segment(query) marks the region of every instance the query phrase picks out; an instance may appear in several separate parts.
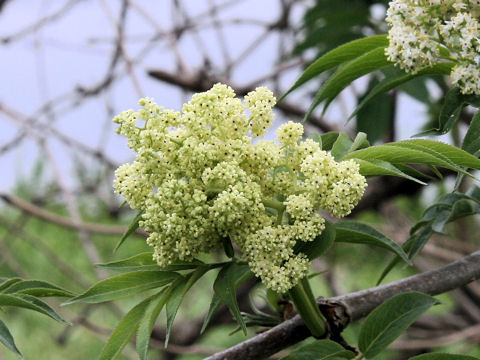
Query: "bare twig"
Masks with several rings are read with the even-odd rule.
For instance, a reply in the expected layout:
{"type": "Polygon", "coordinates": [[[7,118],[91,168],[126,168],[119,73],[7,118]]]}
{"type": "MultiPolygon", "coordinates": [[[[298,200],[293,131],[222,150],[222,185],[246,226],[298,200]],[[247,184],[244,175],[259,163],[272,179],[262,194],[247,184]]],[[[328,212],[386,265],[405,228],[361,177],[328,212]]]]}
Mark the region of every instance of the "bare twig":
{"type": "MultiPolygon", "coordinates": [[[[69,228],[102,234],[115,235],[120,235],[124,234],[127,228],[123,226],[107,225],[92,223],[77,221],[55,214],[23,200],[15,196],[0,193],[0,198],[6,202],[24,211],[37,217],[52,223],[69,228]]],[[[141,229],[136,229],[135,234],[142,236],[148,236],[147,232],[141,229]]]]}
{"type": "Polygon", "coordinates": [[[81,0],[70,0],[65,3],[62,7],[55,12],[44,17],[33,23],[29,25],[23,29],[13,34],[0,38],[0,43],[7,44],[11,43],[37,31],[42,28],[46,25],[54,22],[61,19],[64,16],[78,4],[81,0]]]}
{"type": "Polygon", "coordinates": [[[443,336],[437,337],[432,339],[418,340],[411,340],[397,341],[393,343],[390,347],[392,349],[404,350],[425,349],[438,347],[443,346],[447,346],[459,341],[466,340],[475,337],[480,339],[480,324],[478,324],[464,329],[454,333],[443,336]]]}
{"type": "MultiPolygon", "coordinates": [[[[18,276],[26,278],[28,275],[25,271],[23,266],[21,266],[18,262],[10,249],[9,239],[12,239],[12,243],[18,236],[18,232],[12,230],[14,230],[13,224],[7,224],[6,228],[6,232],[4,236],[0,239],[0,266],[5,262],[8,267],[18,276]]],[[[29,219],[29,216],[24,216],[22,214],[14,221],[21,227],[25,226],[29,219]]]]}
{"type": "MultiPolygon", "coordinates": [[[[119,165],[102,153],[97,151],[77,140],[64,134],[49,124],[47,123],[41,123],[33,117],[25,116],[14,109],[4,104],[0,103],[0,112],[4,113],[10,119],[21,126],[23,132],[31,138],[45,138],[51,135],[65,145],[76,149],[83,153],[88,154],[95,158],[100,160],[106,164],[109,168],[114,169],[119,165]]],[[[39,110],[35,112],[38,116],[41,113],[50,111],[51,107],[51,102],[46,102],[39,110]]]]}
{"type": "Polygon", "coordinates": [[[0,156],[3,154],[8,152],[21,144],[23,140],[26,136],[25,132],[21,130],[20,129],[17,133],[12,139],[5,143],[0,146],[0,156]]]}
{"type": "Polygon", "coordinates": [[[127,0],[122,0],[119,20],[117,21],[113,15],[111,10],[105,1],[100,1],[109,20],[116,30],[117,36],[116,42],[117,46],[114,52],[112,63],[108,72],[107,79],[113,78],[114,72],[118,57],[121,56],[125,63],[128,76],[130,77],[133,87],[135,90],[138,97],[144,96],[144,92],[136,75],[134,70],[133,63],[126,51],[124,44],[124,33],[128,7],[130,2],[127,0]]]}
{"type": "Polygon", "coordinates": [[[75,269],[63,259],[58,254],[45,244],[41,238],[32,235],[25,231],[21,225],[21,221],[19,224],[10,222],[2,216],[0,216],[0,225],[12,230],[12,232],[21,237],[22,241],[27,243],[42,254],[64,275],[70,280],[84,288],[90,287],[91,283],[83,274],[75,269]]]}
{"type": "MultiPolygon", "coordinates": [[[[184,76],[159,69],[155,70],[149,70],[148,73],[152,77],[170,84],[178,86],[185,90],[196,92],[208,91],[215,83],[222,80],[198,71],[195,75],[184,76]]],[[[282,101],[276,105],[277,108],[286,114],[300,118],[305,115],[305,110],[298,106],[288,102],[282,101]]],[[[326,122],[321,118],[311,117],[309,121],[318,126],[321,130],[326,132],[335,130],[336,128],[326,122]]],[[[237,95],[241,96],[245,95],[249,92],[254,90],[255,87],[234,85],[230,84],[230,85],[235,91],[237,95]]],[[[251,82],[256,84],[256,81],[251,82]]]]}

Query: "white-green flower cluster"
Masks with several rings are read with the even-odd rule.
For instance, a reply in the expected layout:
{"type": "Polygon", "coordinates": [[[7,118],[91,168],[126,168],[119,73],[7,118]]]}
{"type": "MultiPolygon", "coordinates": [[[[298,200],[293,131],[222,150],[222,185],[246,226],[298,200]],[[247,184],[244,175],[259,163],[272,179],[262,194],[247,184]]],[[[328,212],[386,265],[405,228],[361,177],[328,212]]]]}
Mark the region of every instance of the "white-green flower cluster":
{"type": "Polygon", "coordinates": [[[137,153],[136,160],[117,169],[114,187],[133,208],[143,212],[141,226],[151,233],[147,241],[154,249],[154,258],[161,267],[179,260],[189,260],[222,244],[226,238],[235,243],[243,254],[255,274],[260,277],[266,286],[280,293],[288,290],[307,274],[309,262],[305,254],[294,252],[295,244],[300,241],[312,241],[325,229],[325,221],[316,211],[324,209],[339,217],[349,214],[363,194],[366,184],[364,177],[359,174],[358,164],[351,160],[338,163],[313,140],[300,141],[304,126],[291,122],[283,125],[277,130],[278,144],[273,141],[261,141],[252,145],[252,138],[263,136],[273,121],[274,95],[265,87],[258,88],[245,96],[245,105],[235,95],[231,87],[217,83],[210,91],[194,95],[191,101],[184,105],[181,113],[159,107],[149,97],[139,101],[143,108],[136,112],[129,110],[118,115],[113,121],[119,125],[117,132],[127,137],[129,147],[137,153]]]}
{"type": "Polygon", "coordinates": [[[447,59],[457,62],[451,72],[452,81],[465,94],[480,94],[480,0],[394,0],[390,2],[386,20],[391,27],[389,34],[389,47],[385,50],[388,58],[407,71],[414,73],[426,67],[431,66],[447,59]]]}

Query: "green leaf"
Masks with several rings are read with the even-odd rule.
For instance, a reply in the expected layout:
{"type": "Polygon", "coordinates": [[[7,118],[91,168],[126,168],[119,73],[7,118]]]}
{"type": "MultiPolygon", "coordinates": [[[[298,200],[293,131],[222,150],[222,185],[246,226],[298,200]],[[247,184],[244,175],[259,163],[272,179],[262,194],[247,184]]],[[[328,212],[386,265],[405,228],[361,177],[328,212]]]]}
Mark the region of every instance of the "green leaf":
{"type": "Polygon", "coordinates": [[[136,348],[138,353],[141,360],[147,359],[147,356],[150,338],[154,324],[160,312],[164,306],[170,296],[173,285],[168,288],[169,289],[164,289],[157,294],[151,300],[145,310],[139,322],[137,334],[136,348]]]}
{"type": "Polygon", "coordinates": [[[66,305],[78,302],[95,303],[108,301],[135,294],[147,290],[164,286],[177,279],[180,275],[174,272],[154,271],[136,271],[122,274],[99,282],[95,284],[83,293],[63,304],[66,305]]]}
{"type": "Polygon", "coordinates": [[[360,166],[360,173],[364,176],[385,176],[383,175],[391,176],[395,176],[405,178],[423,185],[426,185],[426,183],[415,178],[407,174],[399,169],[395,166],[388,162],[381,160],[373,160],[369,161],[361,159],[354,159],[360,166]]]}
{"type": "Polygon", "coordinates": [[[451,222],[456,220],[462,218],[469,216],[478,214],[480,212],[480,208],[478,205],[474,204],[467,200],[460,200],[452,206],[452,210],[448,218],[447,222],[451,222]]]}
{"type": "Polygon", "coordinates": [[[416,226],[424,224],[426,221],[431,226],[432,230],[438,233],[444,234],[444,231],[446,224],[455,220],[468,216],[476,214],[479,212],[480,207],[478,203],[472,203],[472,198],[466,195],[454,193],[455,195],[459,195],[452,204],[437,203],[427,211],[421,221],[416,226]]]}
{"type": "Polygon", "coordinates": [[[462,149],[469,153],[474,155],[480,153],[480,111],[477,111],[472,120],[465,136],[462,145],[462,149]]]}
{"type": "Polygon", "coordinates": [[[355,355],[353,352],[346,350],[339,344],[330,340],[318,340],[313,343],[305,345],[297,349],[288,355],[280,359],[283,360],[328,360],[351,359],[355,357],[355,355]]]}
{"type": "Polygon", "coordinates": [[[348,152],[352,152],[360,149],[370,147],[370,143],[367,138],[367,134],[363,132],[358,132],[353,142],[353,143],[348,151],[348,152]]]}
{"type": "Polygon", "coordinates": [[[309,137],[316,142],[317,142],[321,150],[322,148],[323,150],[323,143],[322,138],[319,134],[315,133],[311,133],[309,137]]]}
{"type": "MultiPolygon", "coordinates": [[[[399,163],[415,163],[429,165],[439,166],[453,170],[461,173],[468,174],[460,167],[464,165],[453,163],[452,159],[457,160],[460,151],[463,155],[458,159],[462,164],[467,162],[476,167],[480,164],[475,163],[479,160],[462,150],[446,144],[440,143],[438,144],[448,150],[440,154],[433,149],[427,149],[421,146],[415,146],[408,142],[418,140],[407,140],[403,141],[374,146],[368,148],[355,151],[346,155],[343,160],[352,159],[360,159],[369,161],[376,160],[386,161],[394,164],[399,163]],[[469,157],[472,157],[476,160],[474,161],[469,157]]],[[[433,141],[431,143],[439,143],[433,141]]]]}
{"type": "Polygon", "coordinates": [[[214,293],[210,304],[208,312],[204,320],[200,333],[201,335],[205,331],[213,315],[218,309],[222,304],[222,300],[218,294],[214,293]]]}
{"type": "Polygon", "coordinates": [[[428,353],[409,358],[409,360],[478,360],[480,359],[472,356],[464,355],[459,355],[443,353],[428,353]]]}
{"type": "Polygon", "coordinates": [[[372,50],[351,61],[340,68],[330,77],[316,95],[305,116],[304,121],[309,118],[312,113],[319,104],[325,101],[324,109],[323,111],[325,112],[330,102],[345,88],[355,80],[369,73],[391,65],[385,54],[385,50],[383,47],[379,47],[372,50]]]}
{"type": "Polygon", "coordinates": [[[376,286],[380,285],[381,283],[385,278],[391,271],[400,261],[400,258],[397,256],[390,260],[390,261],[380,275],[380,276],[377,281],[376,286]]]}
{"type": "Polygon", "coordinates": [[[395,166],[397,168],[401,171],[410,176],[415,177],[422,177],[426,179],[435,180],[437,180],[437,178],[431,175],[425,174],[413,167],[408,165],[396,163],[395,166]]]}
{"type": "Polygon", "coordinates": [[[439,303],[436,299],[427,295],[417,292],[411,292],[398,295],[388,300],[379,306],[372,312],[368,316],[361,326],[358,345],[361,352],[368,359],[374,357],[382,351],[399,336],[419,317],[432,306],[439,303]]]}
{"type": "Polygon", "coordinates": [[[331,151],[332,148],[337,139],[340,135],[340,132],[326,132],[328,133],[321,134],[320,137],[322,146],[322,150],[327,151],[331,151]]]}
{"type": "Polygon", "coordinates": [[[26,294],[38,297],[48,297],[52,296],[63,297],[72,297],[73,295],[71,292],[49,283],[45,281],[37,280],[25,280],[23,281],[16,282],[7,288],[2,292],[7,294],[18,293],[26,294]]]}
{"type": "Polygon", "coordinates": [[[471,154],[463,150],[451,145],[442,142],[425,139],[415,139],[411,140],[406,140],[390,144],[397,146],[401,146],[412,149],[415,149],[426,152],[450,162],[454,165],[475,169],[480,169],[480,160],[471,154]]]}
{"type": "Polygon", "coordinates": [[[117,244],[114,249],[114,252],[116,252],[128,237],[139,228],[139,223],[142,218],[143,212],[144,211],[140,211],[135,217],[130,224],[125,232],[122,236],[122,237],[117,244]]]}
{"type": "Polygon", "coordinates": [[[16,354],[22,359],[24,358],[18,349],[14,341],[14,339],[6,325],[0,320],[0,342],[5,345],[8,349],[16,354]]]}
{"type": "Polygon", "coordinates": [[[19,294],[26,294],[31,295],[37,297],[71,297],[75,295],[69,291],[62,289],[40,288],[30,288],[28,289],[23,290],[16,292],[19,294]]]}
{"type": "Polygon", "coordinates": [[[18,307],[32,310],[43,314],[49,317],[62,323],[69,324],[70,326],[70,323],[61,317],[47,304],[41,300],[30,295],[24,294],[0,294],[0,306],[7,306],[18,307]]]}
{"type": "Polygon", "coordinates": [[[234,254],[234,250],[230,237],[226,236],[224,237],[222,237],[222,244],[224,249],[225,255],[229,258],[233,258],[235,253],[234,254]]]}
{"type": "Polygon", "coordinates": [[[411,239],[411,242],[406,243],[406,250],[408,253],[410,259],[413,260],[423,248],[428,241],[432,235],[433,231],[431,226],[427,226],[420,231],[412,236],[409,240],[411,239]]]}
{"type": "Polygon", "coordinates": [[[147,308],[151,301],[159,296],[160,292],[144,300],[132,308],[118,324],[113,331],[108,341],[100,353],[98,360],[112,360],[117,358],[121,353],[123,349],[128,343],[134,334],[147,308]]]}
{"type": "MultiPolygon", "coordinates": [[[[456,193],[450,193],[445,195],[437,202],[425,210],[421,220],[412,227],[410,237],[403,246],[412,260],[421,250],[434,232],[440,233],[444,233],[444,228],[447,223],[469,215],[477,214],[480,209],[479,199],[466,194],[456,193]]],[[[384,277],[398,261],[394,258],[382,275],[381,281],[384,277]]]]}
{"type": "Polygon", "coordinates": [[[340,45],[359,38],[364,37],[365,28],[371,28],[370,3],[363,1],[339,0],[335,1],[323,0],[312,2],[312,6],[307,10],[303,18],[301,30],[303,35],[301,40],[297,42],[292,55],[298,55],[313,47],[321,53],[329,51],[340,45]]]}
{"type": "MultiPolygon", "coordinates": [[[[451,222],[464,217],[480,213],[480,197],[477,196],[475,186],[468,194],[464,194],[455,192],[444,195],[440,199],[425,210],[420,220],[411,228],[410,232],[411,236],[407,240],[402,247],[407,253],[410,260],[414,259],[426,244],[434,232],[440,233],[444,233],[444,229],[447,223],[451,222]]],[[[382,273],[378,283],[380,283],[383,279],[399,261],[398,256],[390,261],[386,268],[382,273]]]]}
{"type": "Polygon", "coordinates": [[[377,84],[359,104],[349,118],[351,118],[358,114],[369,102],[377,96],[413,79],[419,77],[427,75],[446,75],[450,74],[451,70],[455,63],[447,63],[438,64],[420,71],[415,74],[405,73],[403,70],[396,67],[392,67],[386,77],[377,84]]]}
{"type": "Polygon", "coordinates": [[[116,261],[106,263],[96,264],[94,266],[115,270],[135,270],[140,269],[147,270],[159,270],[159,266],[153,259],[153,254],[150,252],[145,252],[128,258],[116,261]]]}
{"type": "Polygon", "coordinates": [[[345,133],[341,132],[334,143],[331,150],[331,154],[337,162],[338,161],[339,161],[346,155],[353,144],[353,142],[349,136],[345,133]]]}
{"type": "Polygon", "coordinates": [[[197,267],[202,264],[203,262],[196,260],[188,262],[184,261],[178,261],[173,264],[164,267],[160,267],[153,259],[153,255],[149,252],[145,252],[122,260],[101,264],[96,264],[96,266],[114,270],[124,271],[143,270],[171,271],[186,270],[193,269],[197,267]]]}
{"type": "Polygon", "coordinates": [[[429,225],[434,230],[439,233],[443,233],[444,226],[448,223],[461,217],[470,215],[478,209],[479,200],[469,195],[454,192],[453,193],[449,193],[443,196],[436,202],[425,210],[420,221],[412,227],[411,234],[415,233],[419,228],[429,225]],[[471,206],[466,209],[464,204],[466,201],[474,203],[476,207],[471,206]]]}
{"type": "Polygon", "coordinates": [[[476,186],[472,186],[468,191],[467,194],[472,200],[477,202],[480,203],[480,187],[476,186]]]}
{"type": "Polygon", "coordinates": [[[316,237],[313,241],[305,242],[301,241],[297,241],[294,247],[294,254],[302,253],[306,255],[310,260],[317,258],[323,254],[328,250],[335,240],[336,232],[335,226],[329,221],[325,221],[325,228],[321,234],[316,237]]]}
{"type": "Polygon", "coordinates": [[[279,100],[280,101],[293,91],[308,81],[314,78],[325,71],[333,68],[347,61],[352,60],[369,51],[376,48],[388,46],[388,40],[386,35],[378,35],[352,41],[336,48],[325,54],[316,60],[309,66],[307,68],[295,83],[279,100]]]}
{"type": "Polygon", "coordinates": [[[443,134],[447,133],[453,126],[457,121],[464,106],[464,96],[458,88],[452,88],[446,95],[440,114],[439,119],[439,127],[436,129],[432,129],[436,132],[443,134]]]}
{"type": "Polygon", "coordinates": [[[169,298],[166,305],[167,319],[167,325],[165,343],[165,347],[167,347],[169,340],[174,320],[179,308],[182,301],[187,293],[190,289],[210,268],[206,266],[200,266],[194,271],[189,274],[180,281],[177,286],[175,286],[170,297],[169,298]]]}
{"type": "Polygon", "coordinates": [[[247,329],[244,321],[241,315],[236,297],[236,289],[239,284],[249,278],[253,275],[248,266],[249,265],[242,265],[235,262],[232,262],[225,265],[219,272],[213,286],[216,295],[218,295],[223,303],[229,308],[236,321],[241,327],[246,336],[247,329]]]}
{"type": "MultiPolygon", "coordinates": [[[[265,299],[272,310],[273,310],[278,313],[282,313],[282,308],[279,302],[283,299],[283,295],[276,292],[272,290],[267,288],[266,290],[266,294],[265,299]]],[[[308,277],[310,280],[310,273],[308,277]]],[[[318,272],[321,273],[323,272],[318,272]]]]}
{"type": "Polygon", "coordinates": [[[358,243],[367,244],[386,248],[402,258],[407,263],[411,264],[411,262],[407,255],[402,248],[402,247],[369,225],[355,221],[343,221],[335,223],[336,231],[335,242],[358,243]]]}
{"type": "Polygon", "coordinates": [[[450,131],[455,124],[457,122],[462,110],[466,105],[470,105],[480,107],[480,97],[475,95],[466,95],[462,94],[459,88],[452,88],[445,97],[444,103],[440,112],[438,128],[436,128],[425,131],[416,136],[431,135],[440,135],[445,134],[450,131]]]}
{"type": "Polygon", "coordinates": [[[22,279],[20,278],[3,278],[1,279],[0,280],[0,292],[4,292],[7,288],[16,283],[22,281],[22,279]]]}
{"type": "MultiPolygon", "coordinates": [[[[402,246],[403,250],[408,253],[410,260],[414,260],[413,259],[428,241],[432,234],[432,230],[430,226],[426,226],[420,231],[411,236],[402,246]]],[[[400,257],[397,256],[391,260],[380,276],[377,282],[377,286],[388,274],[400,261],[400,257]]]]}

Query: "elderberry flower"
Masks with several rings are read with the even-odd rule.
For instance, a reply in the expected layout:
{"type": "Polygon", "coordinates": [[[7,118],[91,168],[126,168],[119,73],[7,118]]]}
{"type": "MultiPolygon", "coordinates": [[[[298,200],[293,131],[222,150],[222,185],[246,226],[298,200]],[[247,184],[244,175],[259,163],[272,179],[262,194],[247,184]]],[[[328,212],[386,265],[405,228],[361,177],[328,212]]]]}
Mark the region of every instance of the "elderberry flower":
{"type": "Polygon", "coordinates": [[[463,93],[468,94],[480,94],[480,69],[477,65],[468,64],[464,65],[457,65],[453,67],[451,75],[452,79],[452,82],[460,87],[463,93]]]}
{"type": "Polygon", "coordinates": [[[259,230],[248,237],[245,244],[245,248],[246,254],[249,260],[249,266],[256,275],[262,278],[263,283],[269,288],[279,293],[283,293],[294,287],[299,280],[307,275],[308,271],[308,260],[304,254],[294,254],[293,249],[296,242],[292,235],[292,227],[286,225],[281,226],[269,226],[259,230]]]}
{"type": "Polygon", "coordinates": [[[251,113],[249,119],[253,136],[260,137],[264,135],[270,127],[273,121],[273,114],[271,110],[275,104],[276,100],[271,91],[265,87],[258,87],[255,91],[248,93],[245,97],[245,102],[251,113]]]}
{"type": "Polygon", "coordinates": [[[139,100],[143,108],[135,112],[129,109],[113,119],[119,126],[116,131],[126,137],[129,145],[137,154],[134,164],[124,164],[116,170],[114,188],[133,208],[143,212],[140,225],[150,233],[147,243],[153,247],[153,257],[161,267],[179,260],[190,261],[200,254],[220,246],[226,237],[235,243],[246,259],[255,275],[260,277],[267,287],[278,292],[286,292],[308,274],[309,264],[307,256],[295,250],[298,242],[313,241],[325,228],[325,219],[316,212],[324,209],[339,217],[347,215],[363,195],[366,184],[364,177],[359,174],[359,166],[351,160],[338,163],[313,140],[300,141],[303,131],[303,125],[290,122],[280,127],[277,132],[279,146],[273,141],[261,141],[252,145],[252,137],[262,136],[269,128],[273,120],[272,108],[275,102],[273,94],[266,88],[259,88],[245,96],[245,106],[235,95],[231,87],[217,83],[207,92],[196,94],[183,106],[182,113],[161,108],[150,98],[139,100]]]}
{"type": "Polygon", "coordinates": [[[302,124],[289,121],[289,122],[280,126],[275,133],[280,144],[284,146],[288,146],[293,147],[302,136],[304,130],[302,124]]]}
{"type": "Polygon", "coordinates": [[[386,49],[387,58],[408,72],[415,73],[427,67],[440,63],[446,59],[453,60],[458,64],[453,67],[451,74],[453,83],[459,87],[463,94],[480,94],[480,41],[480,2],[475,0],[394,0],[390,2],[386,20],[391,27],[388,35],[389,45],[386,49]]]}

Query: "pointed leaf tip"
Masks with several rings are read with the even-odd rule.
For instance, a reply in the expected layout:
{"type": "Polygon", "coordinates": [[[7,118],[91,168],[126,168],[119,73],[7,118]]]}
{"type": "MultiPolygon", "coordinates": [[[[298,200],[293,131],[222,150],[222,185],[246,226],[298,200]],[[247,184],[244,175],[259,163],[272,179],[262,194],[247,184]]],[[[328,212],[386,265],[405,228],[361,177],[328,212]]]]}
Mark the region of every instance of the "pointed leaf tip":
{"type": "Polygon", "coordinates": [[[130,235],[138,229],[140,220],[142,219],[143,211],[142,211],[137,214],[128,227],[122,237],[119,241],[115,247],[113,251],[115,253],[130,235]]]}

